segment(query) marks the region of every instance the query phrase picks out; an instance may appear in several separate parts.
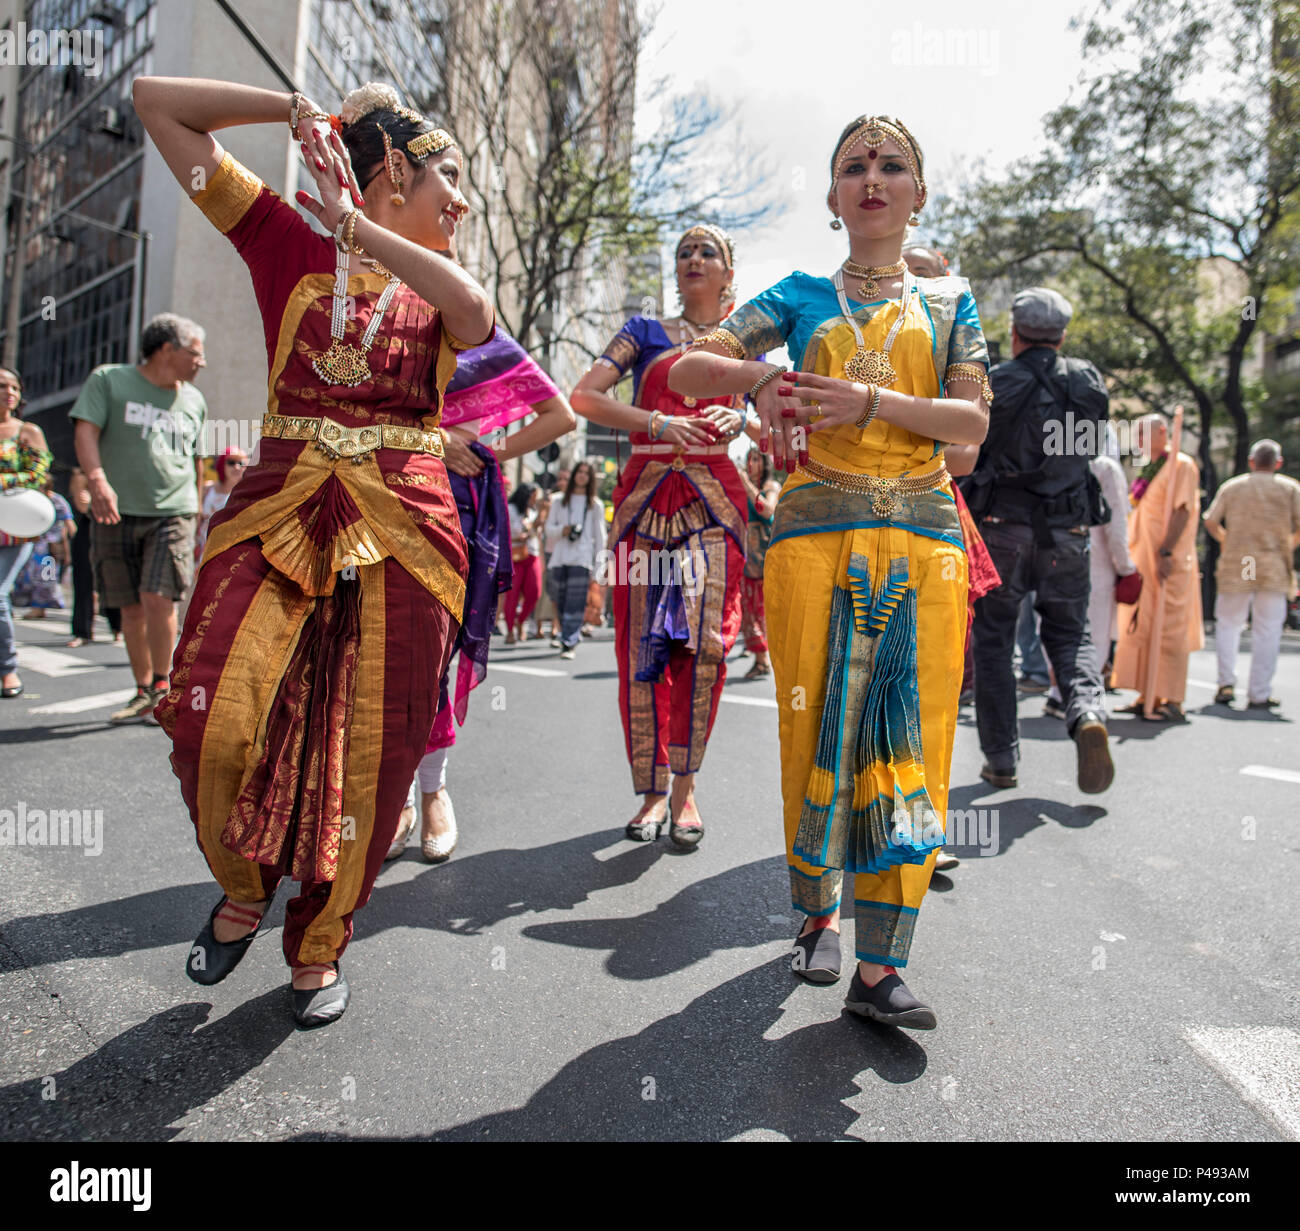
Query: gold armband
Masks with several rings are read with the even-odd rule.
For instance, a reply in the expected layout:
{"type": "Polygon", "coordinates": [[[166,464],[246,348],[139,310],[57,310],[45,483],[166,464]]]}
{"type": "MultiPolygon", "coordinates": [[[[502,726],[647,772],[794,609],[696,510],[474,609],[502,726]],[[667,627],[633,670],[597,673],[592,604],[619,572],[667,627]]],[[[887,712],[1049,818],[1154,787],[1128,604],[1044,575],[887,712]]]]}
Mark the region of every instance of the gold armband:
{"type": "Polygon", "coordinates": [[[986,371],[981,365],[974,363],[957,363],[946,368],[944,380],[945,386],[952,381],[962,379],[968,379],[980,384],[985,403],[991,407],[993,400],[993,392],[986,371]]]}
{"type": "Polygon", "coordinates": [[[747,359],[747,353],[743,345],[735,335],[728,330],[720,328],[706,334],[692,342],[690,349],[694,349],[709,344],[717,344],[724,348],[731,357],[742,361],[747,359]]]}

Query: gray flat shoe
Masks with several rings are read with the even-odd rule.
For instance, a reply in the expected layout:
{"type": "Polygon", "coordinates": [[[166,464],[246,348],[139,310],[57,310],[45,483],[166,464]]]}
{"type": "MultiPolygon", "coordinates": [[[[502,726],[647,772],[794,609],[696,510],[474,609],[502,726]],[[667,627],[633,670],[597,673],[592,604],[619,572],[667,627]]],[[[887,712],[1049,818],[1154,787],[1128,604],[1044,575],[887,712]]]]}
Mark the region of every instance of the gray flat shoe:
{"type": "Polygon", "coordinates": [[[337,979],[327,986],[317,989],[292,989],[293,1013],[295,1020],[301,1027],[309,1029],[329,1024],[341,1017],[347,1008],[350,997],[350,989],[338,965],[334,963],[337,979]]]}
{"type": "Polygon", "coordinates": [[[937,1019],[932,1009],[917,1000],[897,974],[886,975],[873,987],[868,988],[856,970],[844,1005],[850,1012],[892,1026],[927,1030],[936,1028],[937,1019]]]}
{"type": "Polygon", "coordinates": [[[818,984],[832,984],[841,978],[841,959],[838,932],[828,926],[812,930],[803,936],[795,937],[790,955],[790,970],[807,981],[818,984]]]}

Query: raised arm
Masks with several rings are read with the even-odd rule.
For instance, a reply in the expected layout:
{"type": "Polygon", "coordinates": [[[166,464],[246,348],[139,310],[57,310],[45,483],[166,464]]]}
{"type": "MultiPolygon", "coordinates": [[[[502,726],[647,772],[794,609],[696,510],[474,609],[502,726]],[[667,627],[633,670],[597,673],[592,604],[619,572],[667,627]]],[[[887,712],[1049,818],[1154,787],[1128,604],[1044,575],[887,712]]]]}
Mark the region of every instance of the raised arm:
{"type": "MultiPolygon", "coordinates": [[[[622,378],[618,369],[606,361],[597,360],[579,380],[570,399],[573,409],[591,422],[629,432],[649,432],[652,416],[650,411],[623,403],[607,393],[622,378]]],[[[702,421],[683,416],[669,416],[659,439],[665,442],[686,446],[712,444],[715,438],[704,426],[702,421]]],[[[678,365],[685,360],[681,358],[669,374],[670,380],[678,365]]]]}
{"type": "Polygon", "coordinates": [[[288,123],[292,96],[288,93],[216,80],[141,76],[133,81],[133,102],[141,122],[178,182],[192,196],[203,189],[220,164],[225,152],[212,134],[215,130],[255,123],[288,123]]]}

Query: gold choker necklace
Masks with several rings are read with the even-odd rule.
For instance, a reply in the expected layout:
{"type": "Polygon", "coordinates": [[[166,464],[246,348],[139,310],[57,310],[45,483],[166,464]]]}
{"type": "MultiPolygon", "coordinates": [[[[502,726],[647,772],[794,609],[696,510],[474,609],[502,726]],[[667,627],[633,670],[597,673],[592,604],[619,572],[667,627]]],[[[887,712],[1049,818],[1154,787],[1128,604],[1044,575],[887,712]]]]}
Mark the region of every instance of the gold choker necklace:
{"type": "Polygon", "coordinates": [[[842,268],[852,276],[861,278],[860,293],[864,301],[873,301],[881,294],[877,278],[896,276],[905,272],[906,264],[902,259],[889,266],[863,266],[849,259],[844,262],[842,268]]]}

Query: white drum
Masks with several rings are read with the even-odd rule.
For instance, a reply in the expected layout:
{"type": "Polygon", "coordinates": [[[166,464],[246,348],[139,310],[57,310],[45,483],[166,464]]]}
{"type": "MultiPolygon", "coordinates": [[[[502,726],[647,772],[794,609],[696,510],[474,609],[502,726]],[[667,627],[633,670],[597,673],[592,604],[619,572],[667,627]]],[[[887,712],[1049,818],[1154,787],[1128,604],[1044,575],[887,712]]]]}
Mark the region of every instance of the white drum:
{"type": "Polygon", "coordinates": [[[55,523],[57,514],[54,503],[43,492],[25,488],[13,488],[0,492],[0,531],[17,538],[28,539],[39,537],[51,529],[55,523]]]}

